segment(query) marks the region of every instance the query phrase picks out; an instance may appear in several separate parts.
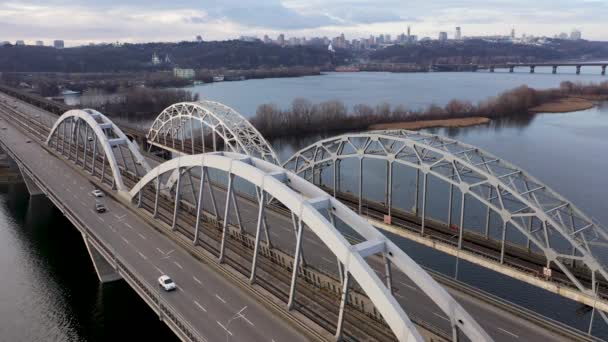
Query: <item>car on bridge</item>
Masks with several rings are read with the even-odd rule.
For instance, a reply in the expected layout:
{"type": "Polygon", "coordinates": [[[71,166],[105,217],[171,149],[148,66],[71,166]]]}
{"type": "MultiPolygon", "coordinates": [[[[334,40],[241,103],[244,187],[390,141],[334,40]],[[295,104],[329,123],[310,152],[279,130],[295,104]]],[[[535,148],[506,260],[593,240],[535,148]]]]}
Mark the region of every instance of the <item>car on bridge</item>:
{"type": "Polygon", "coordinates": [[[90,193],[95,197],[100,198],[98,197],[103,197],[104,195],[104,194],[101,190],[97,189],[94,190],[90,193]]]}
{"type": "Polygon", "coordinates": [[[176,285],[170,277],[166,275],[163,275],[158,278],[159,285],[166,291],[171,291],[176,289],[176,285]]]}
{"type": "Polygon", "coordinates": [[[98,213],[102,213],[106,212],[106,208],[102,203],[98,202],[96,202],[95,205],[95,209],[98,213]]]}

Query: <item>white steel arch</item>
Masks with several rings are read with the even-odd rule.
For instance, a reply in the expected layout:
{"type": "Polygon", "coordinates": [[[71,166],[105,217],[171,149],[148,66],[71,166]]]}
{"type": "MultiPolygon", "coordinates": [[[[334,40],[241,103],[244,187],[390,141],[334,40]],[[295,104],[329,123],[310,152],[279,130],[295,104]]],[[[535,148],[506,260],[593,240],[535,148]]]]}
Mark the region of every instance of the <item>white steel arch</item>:
{"type": "Polygon", "coordinates": [[[53,137],[59,134],[58,129],[60,125],[69,121],[74,122],[81,120],[93,131],[106,157],[114,178],[115,184],[117,190],[126,192],[128,189],[124,183],[116,157],[113,151],[113,146],[126,146],[135,160],[135,164],[141,166],[145,172],[149,171],[150,167],[146,160],[141,154],[138,147],[130,141],[122,131],[109,119],[104,115],[97,111],[92,109],[77,109],[75,110],[69,110],[58,118],[51,129],[46,141],[46,145],[50,145],[53,137]]]}
{"type": "MultiPolygon", "coordinates": [[[[513,226],[539,248],[547,258],[547,266],[553,261],[578,290],[593,298],[599,277],[608,280],[607,263],[608,232],[563,197],[523,170],[476,147],[451,139],[426,133],[403,130],[389,130],[355,134],[347,134],[319,141],[297,152],[283,164],[285,168],[310,179],[322,169],[333,166],[335,183],[336,163],[349,158],[359,159],[359,189],[361,189],[362,159],[386,160],[388,164],[387,185],[391,182],[393,163],[415,168],[423,174],[423,184],[426,189],[426,176],[432,175],[450,184],[450,192],[455,187],[461,191],[464,200],[465,194],[473,197],[501,217],[503,224],[503,238],[501,261],[504,255],[504,242],[507,222],[513,226]],[[564,264],[575,262],[583,263],[591,273],[589,288],[564,264]],[[573,252],[563,253],[564,248],[556,246],[555,242],[558,237],[573,252]],[[529,223],[533,218],[539,221],[539,228],[532,229],[529,223]]],[[[465,209],[462,205],[458,248],[462,247],[463,213],[465,209]]],[[[390,215],[392,196],[390,188],[387,201],[390,215]]],[[[422,217],[422,232],[424,232],[424,206],[423,202],[422,217]]],[[[361,207],[361,190],[359,190],[359,207],[361,207]]]]}
{"type": "Polygon", "coordinates": [[[197,152],[194,145],[200,139],[204,152],[205,146],[203,127],[210,129],[213,136],[213,151],[217,151],[216,142],[216,135],[221,138],[229,151],[244,154],[265,160],[275,164],[280,164],[278,157],[270,145],[251,123],[235,110],[218,102],[205,100],[197,102],[185,102],[174,104],[163,110],[153,123],[147,135],[148,142],[159,147],[173,150],[178,153],[193,154],[197,152]],[[198,122],[196,129],[193,122],[198,122]],[[194,132],[200,128],[200,132],[194,132]]]}
{"type": "MultiPolygon", "coordinates": [[[[269,162],[235,153],[218,152],[178,157],[159,165],[142,178],[130,191],[130,196],[133,201],[145,186],[156,181],[161,174],[197,167],[216,169],[227,173],[230,177],[237,176],[251,183],[293,212],[301,220],[300,228],[304,223],[332,251],[344,266],[345,273],[353,276],[381,314],[399,341],[422,341],[423,339],[391,292],[378,277],[364,258],[380,253],[413,281],[449,317],[453,327],[462,331],[471,341],[491,341],[492,339],[468,313],[441,286],[404,252],[381,233],[339,201],[331,197],[327,193],[293,173],[269,162]],[[338,229],[322,214],[322,210],[327,210],[362,236],[366,240],[356,245],[351,245],[338,229]]],[[[295,264],[291,288],[290,299],[293,295],[297,266],[295,264]]],[[[342,299],[341,318],[345,297],[344,290],[342,299]]],[[[299,260],[297,246],[295,260],[299,260]]],[[[224,225],[224,239],[227,232],[224,225]]],[[[231,187],[229,181],[228,194],[231,187]]],[[[341,320],[338,324],[340,330],[341,320]]]]}

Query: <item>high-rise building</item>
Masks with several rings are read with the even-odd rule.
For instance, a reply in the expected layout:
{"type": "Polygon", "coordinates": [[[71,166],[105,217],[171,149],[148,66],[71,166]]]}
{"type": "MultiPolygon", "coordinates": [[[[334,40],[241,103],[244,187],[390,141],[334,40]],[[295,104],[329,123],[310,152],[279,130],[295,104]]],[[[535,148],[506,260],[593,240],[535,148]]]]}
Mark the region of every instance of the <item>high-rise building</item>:
{"type": "Polygon", "coordinates": [[[461,32],[461,27],[456,27],[456,30],[454,39],[456,40],[460,40],[462,39],[461,32]]]}
{"type": "Polygon", "coordinates": [[[580,30],[574,29],[571,31],[570,38],[572,40],[578,40],[582,39],[582,34],[580,30]]]}
{"type": "Polygon", "coordinates": [[[511,36],[510,34],[512,40],[516,39],[515,38],[515,28],[512,28],[511,32],[511,36]]]}
{"type": "Polygon", "coordinates": [[[17,40],[15,44],[15,45],[20,46],[24,46],[25,44],[26,43],[22,40],[17,40]]]}
{"type": "Polygon", "coordinates": [[[65,48],[64,47],[64,41],[62,40],[54,40],[53,44],[54,48],[61,49],[65,48]]]}
{"type": "Polygon", "coordinates": [[[411,29],[409,25],[407,27],[407,33],[408,41],[410,36],[411,38],[411,29]]]}
{"type": "Polygon", "coordinates": [[[44,42],[40,40],[37,40],[36,42],[36,46],[44,46],[44,42]]]}
{"type": "Polygon", "coordinates": [[[448,37],[448,36],[447,32],[441,31],[443,32],[439,32],[438,40],[441,41],[447,41],[448,37]]]}
{"type": "Polygon", "coordinates": [[[281,46],[285,45],[285,38],[284,34],[279,34],[277,38],[277,44],[281,45],[281,46]]]}

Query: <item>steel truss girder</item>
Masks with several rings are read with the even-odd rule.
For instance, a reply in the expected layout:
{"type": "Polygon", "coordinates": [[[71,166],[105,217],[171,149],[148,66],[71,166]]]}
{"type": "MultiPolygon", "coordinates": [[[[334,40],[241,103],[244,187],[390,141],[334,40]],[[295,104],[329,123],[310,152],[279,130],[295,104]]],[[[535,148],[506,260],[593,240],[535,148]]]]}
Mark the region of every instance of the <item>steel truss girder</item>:
{"type": "MultiPolygon", "coordinates": [[[[85,152],[88,141],[88,131],[91,130],[96,138],[94,142],[95,144],[95,154],[98,149],[103,150],[105,158],[111,169],[117,190],[122,191],[128,191],[124,184],[115,153],[113,147],[118,148],[123,159],[121,146],[126,146],[135,160],[135,173],[137,176],[137,165],[140,165],[146,173],[151,170],[145,158],[141,154],[137,145],[133,144],[120,129],[120,128],[104,115],[92,109],[83,109],[81,110],[71,110],[66,112],[57,119],[51,129],[46,141],[46,145],[50,146],[53,137],[60,134],[59,127],[69,123],[84,122],[86,125],[87,137],[82,139],[85,146],[85,152]]],[[[126,165],[126,161],[122,162],[126,165]]]]}
{"type": "MultiPolygon", "coordinates": [[[[257,158],[250,158],[247,162],[243,162],[244,155],[228,152],[211,153],[178,157],[159,165],[143,177],[130,191],[131,200],[135,199],[145,186],[157,180],[158,175],[184,168],[198,167],[226,172],[231,180],[235,176],[247,181],[288,209],[335,254],[339,262],[343,265],[345,276],[352,276],[371,300],[399,341],[423,340],[410,319],[385,285],[360,253],[322,213],[329,210],[333,216],[356,231],[366,241],[372,241],[369,247],[383,245],[380,249],[382,256],[406,275],[450,318],[452,325],[460,330],[473,341],[491,341],[490,337],[472,317],[428,274],[404,252],[371,225],[343,204],[312,184],[291,172],[286,172],[282,167],[257,158]],[[277,172],[284,173],[286,180],[276,177],[277,172]]],[[[368,248],[361,248],[363,252],[371,250],[368,248]]],[[[227,209],[230,204],[227,198],[227,209]]]]}
{"type": "MultiPolygon", "coordinates": [[[[162,111],[151,126],[147,136],[149,142],[165,146],[169,148],[174,146],[167,146],[166,137],[170,137],[174,143],[177,140],[190,139],[194,147],[193,120],[200,123],[200,127],[210,128],[214,136],[214,146],[216,134],[223,140],[229,151],[244,154],[265,160],[278,165],[280,161],[271,146],[247,119],[233,109],[220,103],[212,101],[200,101],[198,102],[185,102],[174,104],[162,111]]],[[[200,136],[204,145],[204,137],[201,131],[200,136]]],[[[193,154],[189,153],[182,149],[182,153],[193,154]]]]}
{"type": "Polygon", "coordinates": [[[286,168],[313,181],[316,173],[345,159],[372,159],[388,161],[389,165],[398,164],[413,168],[426,175],[432,175],[459,189],[465,195],[472,196],[499,216],[505,222],[513,226],[539,248],[545,255],[548,261],[556,264],[581,292],[594,296],[593,285],[587,289],[566,266],[561,260],[580,260],[593,273],[598,273],[608,281],[607,261],[600,259],[606,252],[599,249],[608,246],[608,231],[588,217],[570,202],[525,171],[478,148],[455,140],[426,133],[403,130],[389,130],[355,134],[347,134],[319,141],[297,152],[282,165],[286,168]],[[556,234],[575,251],[572,256],[557,252],[550,242],[552,234],[556,234]],[[541,222],[541,227],[534,230],[527,229],[526,221],[532,217],[541,222]]]}

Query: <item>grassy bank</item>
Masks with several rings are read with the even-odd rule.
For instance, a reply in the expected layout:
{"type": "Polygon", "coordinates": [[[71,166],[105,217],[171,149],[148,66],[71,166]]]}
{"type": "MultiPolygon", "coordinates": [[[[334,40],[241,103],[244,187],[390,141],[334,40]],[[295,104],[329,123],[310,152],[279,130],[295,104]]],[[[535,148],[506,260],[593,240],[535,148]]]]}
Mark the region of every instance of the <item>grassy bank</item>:
{"type": "Polygon", "coordinates": [[[491,119],[524,115],[541,111],[552,111],[547,109],[570,111],[585,109],[593,105],[593,101],[608,99],[608,81],[597,84],[587,84],[568,82],[562,82],[559,88],[539,90],[523,86],[507,91],[495,97],[474,104],[469,101],[453,100],[444,106],[432,105],[422,110],[410,110],[402,106],[393,107],[386,103],[373,107],[361,104],[355,106],[349,111],[345,104],[339,101],[331,101],[315,104],[303,99],[295,99],[290,108],[283,110],[272,104],[265,104],[260,106],[251,121],[265,137],[272,138],[290,136],[301,136],[321,133],[351,131],[382,127],[411,127],[410,129],[444,126],[454,127],[466,123],[473,124],[481,118],[491,119]]]}

